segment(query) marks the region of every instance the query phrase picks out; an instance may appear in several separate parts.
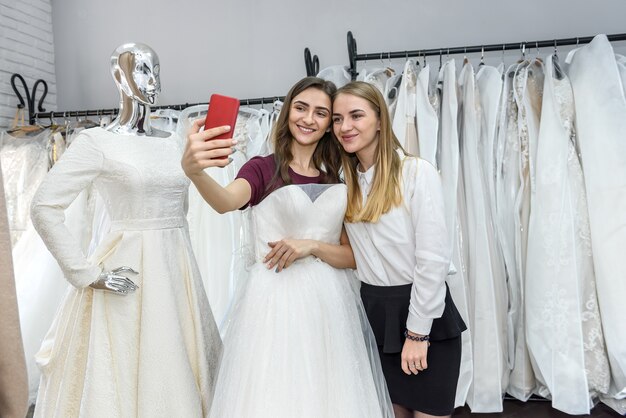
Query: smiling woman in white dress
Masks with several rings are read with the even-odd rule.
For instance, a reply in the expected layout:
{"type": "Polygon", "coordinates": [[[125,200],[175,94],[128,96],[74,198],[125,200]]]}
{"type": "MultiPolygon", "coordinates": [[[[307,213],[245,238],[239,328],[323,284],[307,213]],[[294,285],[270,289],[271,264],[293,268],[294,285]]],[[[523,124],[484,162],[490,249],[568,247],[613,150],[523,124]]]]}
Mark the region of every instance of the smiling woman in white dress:
{"type": "Polygon", "coordinates": [[[203,171],[207,167],[226,166],[230,160],[217,158],[232,155],[234,140],[206,140],[226,132],[228,128],[220,127],[201,132],[202,120],[196,122],[189,135],[182,166],[205,200],[220,213],[250,207],[255,261],[247,282],[235,300],[224,339],[225,349],[219,372],[211,417],[270,418],[393,417],[391,405],[378,360],[374,340],[349,269],[354,267],[354,257],[342,226],[346,207],[346,186],[339,183],[340,149],[330,135],[332,83],[313,77],[308,77],[295,84],[287,95],[273,134],[275,153],[265,157],[255,157],[244,165],[233,182],[224,188],[203,171]]]}

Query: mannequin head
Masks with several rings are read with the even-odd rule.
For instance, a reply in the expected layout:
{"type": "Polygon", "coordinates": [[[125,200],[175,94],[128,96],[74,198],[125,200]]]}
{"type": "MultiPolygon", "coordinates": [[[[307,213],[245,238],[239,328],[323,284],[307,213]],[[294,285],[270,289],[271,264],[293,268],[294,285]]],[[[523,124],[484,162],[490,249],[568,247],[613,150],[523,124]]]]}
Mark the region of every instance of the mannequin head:
{"type": "Polygon", "coordinates": [[[150,127],[150,107],[155,104],[160,91],[160,66],[158,57],[154,50],[146,45],[138,43],[128,43],[122,45],[115,50],[111,57],[111,72],[120,93],[120,105],[118,117],[104,128],[118,134],[145,135],[167,137],[170,133],[150,127]]]}
{"type": "Polygon", "coordinates": [[[122,96],[146,105],[154,105],[160,92],[160,68],[158,56],[154,50],[145,44],[135,43],[126,43],[117,48],[111,55],[111,73],[122,96]]]}

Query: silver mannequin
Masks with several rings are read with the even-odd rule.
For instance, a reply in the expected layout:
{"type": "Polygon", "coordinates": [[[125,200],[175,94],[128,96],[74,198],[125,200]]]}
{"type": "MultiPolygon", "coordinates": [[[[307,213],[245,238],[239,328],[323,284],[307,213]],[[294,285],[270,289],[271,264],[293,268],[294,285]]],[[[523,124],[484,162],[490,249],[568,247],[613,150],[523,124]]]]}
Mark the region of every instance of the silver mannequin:
{"type": "MultiPolygon", "coordinates": [[[[160,68],[158,56],[153,49],[146,45],[138,43],[128,43],[122,45],[115,50],[111,57],[111,73],[120,93],[120,108],[118,116],[104,129],[122,135],[169,137],[169,133],[150,127],[150,106],[155,104],[160,90],[160,68]]],[[[102,272],[89,287],[122,295],[133,292],[139,287],[126,276],[139,273],[127,266],[122,266],[113,270],[102,272]]]]}
{"type": "Polygon", "coordinates": [[[155,51],[147,45],[139,43],[127,43],[120,46],[112,53],[110,62],[111,66],[110,70],[120,94],[119,114],[105,129],[112,132],[124,135],[130,135],[168,137],[170,133],[150,127],[150,106],[155,104],[161,89],[160,80],[160,66],[158,57],[155,51]]]}

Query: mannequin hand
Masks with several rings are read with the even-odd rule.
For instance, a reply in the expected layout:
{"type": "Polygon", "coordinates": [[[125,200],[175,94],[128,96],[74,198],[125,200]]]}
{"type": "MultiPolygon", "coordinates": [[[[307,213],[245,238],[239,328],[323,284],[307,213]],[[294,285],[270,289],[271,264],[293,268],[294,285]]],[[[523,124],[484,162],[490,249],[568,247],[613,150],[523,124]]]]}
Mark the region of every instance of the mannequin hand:
{"type": "Polygon", "coordinates": [[[130,292],[134,292],[138,287],[137,285],[125,276],[119,273],[126,273],[137,274],[139,273],[129,267],[123,266],[111,271],[106,271],[101,273],[96,281],[90,284],[89,286],[95,289],[102,290],[124,295],[130,292]]]}
{"type": "Polygon", "coordinates": [[[268,263],[266,268],[270,269],[276,267],[276,272],[279,272],[288,267],[296,260],[311,255],[315,247],[315,241],[310,240],[284,239],[282,240],[268,243],[271,249],[271,251],[264,257],[264,263],[268,263]]]}
{"type": "MultiPolygon", "coordinates": [[[[427,370],[427,354],[429,345],[429,341],[413,341],[406,338],[401,355],[401,366],[403,371],[408,375],[414,374],[417,375],[419,371],[427,370]]],[[[414,336],[419,334],[410,333],[414,336]]]]}
{"type": "Polygon", "coordinates": [[[190,177],[203,174],[204,169],[210,167],[225,167],[233,160],[230,158],[217,158],[220,157],[227,157],[235,151],[233,147],[238,141],[231,139],[208,140],[229,131],[231,127],[225,126],[199,131],[204,124],[203,118],[195,120],[187,135],[187,140],[181,163],[183,169],[186,175],[190,177]]]}

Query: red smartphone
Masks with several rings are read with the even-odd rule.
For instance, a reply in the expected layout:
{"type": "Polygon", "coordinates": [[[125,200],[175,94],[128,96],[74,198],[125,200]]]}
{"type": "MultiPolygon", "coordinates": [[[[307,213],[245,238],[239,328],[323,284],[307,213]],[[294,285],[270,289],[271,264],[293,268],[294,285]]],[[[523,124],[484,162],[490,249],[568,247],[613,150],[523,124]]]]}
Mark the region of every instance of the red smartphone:
{"type": "MultiPolygon", "coordinates": [[[[231,127],[230,131],[210,139],[227,139],[233,137],[240,103],[238,99],[217,94],[211,94],[208,112],[205,121],[205,130],[212,128],[227,125],[231,127]]],[[[224,156],[225,157],[218,157],[224,159],[228,157],[224,156]]]]}

